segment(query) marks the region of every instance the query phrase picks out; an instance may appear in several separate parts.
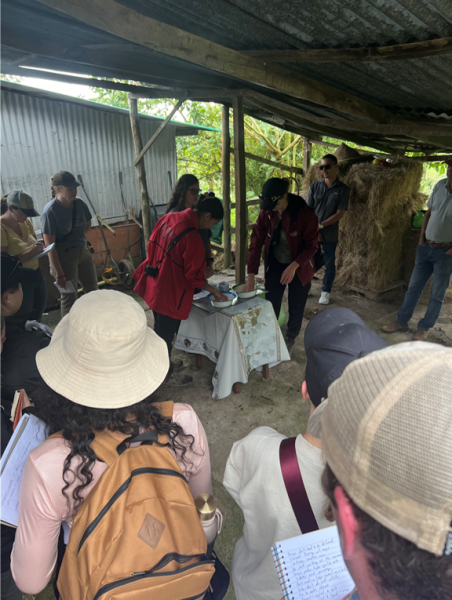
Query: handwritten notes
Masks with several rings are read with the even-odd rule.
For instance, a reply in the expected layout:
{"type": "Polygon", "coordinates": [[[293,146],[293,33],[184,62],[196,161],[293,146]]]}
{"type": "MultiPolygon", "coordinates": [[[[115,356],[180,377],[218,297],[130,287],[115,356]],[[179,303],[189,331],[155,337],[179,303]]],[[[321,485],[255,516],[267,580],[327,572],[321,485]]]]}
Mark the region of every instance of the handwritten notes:
{"type": "Polygon", "coordinates": [[[353,589],[354,583],[343,561],[337,527],[333,526],[277,543],[272,550],[282,589],[286,600],[340,600],[353,589]]]}
{"type": "Polygon", "coordinates": [[[29,453],[46,439],[46,426],[43,421],[32,415],[24,415],[19,422],[9,443],[1,459],[1,475],[0,479],[1,487],[1,522],[4,524],[17,527],[18,521],[19,497],[20,487],[24,466],[29,453]]]}

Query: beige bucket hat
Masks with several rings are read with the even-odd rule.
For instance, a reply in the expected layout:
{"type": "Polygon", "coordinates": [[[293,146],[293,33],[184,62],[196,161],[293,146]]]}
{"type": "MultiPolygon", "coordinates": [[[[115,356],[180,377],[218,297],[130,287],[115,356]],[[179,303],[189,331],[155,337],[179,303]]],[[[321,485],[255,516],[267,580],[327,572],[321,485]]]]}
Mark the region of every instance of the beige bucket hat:
{"type": "Polygon", "coordinates": [[[364,511],[385,527],[423,549],[438,556],[452,554],[452,348],[423,342],[410,342],[392,346],[375,352],[350,364],[341,376],[328,388],[328,398],[314,412],[308,424],[309,431],[321,439],[326,461],[352,500],[364,511]]]}
{"type": "Polygon", "coordinates": [[[134,299],[120,292],[111,289],[88,293],[76,301],[69,314],[65,316],[55,329],[50,345],[37,353],[36,359],[38,370],[46,384],[59,394],[75,403],[88,407],[108,409],[127,407],[143,400],[155,391],[162,383],[169,369],[169,357],[166,343],[148,326],[144,311],[134,299]]]}

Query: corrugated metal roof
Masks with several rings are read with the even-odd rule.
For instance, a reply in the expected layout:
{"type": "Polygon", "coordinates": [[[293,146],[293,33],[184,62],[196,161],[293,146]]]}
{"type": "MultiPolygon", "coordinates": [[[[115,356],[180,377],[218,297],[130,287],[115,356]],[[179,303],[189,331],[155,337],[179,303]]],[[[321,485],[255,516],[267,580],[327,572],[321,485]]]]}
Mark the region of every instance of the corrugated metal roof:
{"type": "MultiPolygon", "coordinates": [[[[121,4],[160,21],[237,51],[366,47],[405,43],[452,36],[452,4],[450,0],[260,0],[118,0],[121,4]]],[[[133,80],[160,86],[191,88],[247,88],[287,102],[319,116],[354,120],[353,116],[269,89],[255,83],[226,75],[149,49],[88,25],[34,0],[2,0],[2,21],[5,64],[20,64],[24,59],[31,66],[71,72],[133,80]],[[53,46],[54,41],[60,43],[64,50],[58,53],[53,46]]],[[[305,76],[387,109],[395,115],[411,120],[447,120],[452,114],[452,54],[391,62],[351,62],[336,64],[287,63],[283,66],[293,72],[295,78],[305,76]]],[[[387,140],[395,147],[405,148],[404,140],[387,140]]],[[[378,141],[382,136],[369,134],[361,138],[378,141]]],[[[430,146],[423,141],[424,150],[430,146]]]]}
{"type": "MultiPolygon", "coordinates": [[[[2,194],[14,189],[24,189],[33,196],[36,208],[40,213],[50,198],[50,177],[59,170],[67,170],[76,175],[82,174],[86,188],[98,214],[102,217],[115,217],[124,215],[119,186],[119,170],[123,172],[123,186],[127,207],[140,211],[140,201],[134,164],[135,151],[127,112],[93,110],[89,105],[79,103],[53,100],[35,95],[18,93],[10,89],[2,89],[2,148],[1,156],[2,178],[2,194]]],[[[149,194],[155,204],[167,203],[172,190],[167,172],[171,172],[173,183],[176,178],[175,126],[167,126],[144,158],[145,162],[149,194]]],[[[157,121],[147,118],[139,118],[144,139],[149,139],[159,126],[157,121]]],[[[40,229],[39,219],[34,219],[34,225],[40,229]]],[[[79,194],[84,197],[83,193],[79,188],[79,194]]]]}

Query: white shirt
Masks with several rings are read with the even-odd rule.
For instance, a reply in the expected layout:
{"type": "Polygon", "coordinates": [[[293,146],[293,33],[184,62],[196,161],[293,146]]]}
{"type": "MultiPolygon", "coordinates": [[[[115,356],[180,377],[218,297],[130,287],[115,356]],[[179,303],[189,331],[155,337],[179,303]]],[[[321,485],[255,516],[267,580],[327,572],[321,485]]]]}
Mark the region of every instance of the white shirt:
{"type": "MultiPolygon", "coordinates": [[[[286,491],[279,462],[279,446],[285,436],[268,427],[259,427],[243,439],[234,444],[226,466],[223,484],[242,510],[245,522],[242,536],[236,544],[232,564],[232,575],[237,600],[280,600],[282,593],[270,548],[277,542],[300,535],[301,533],[286,491]]],[[[296,441],[296,450],[300,469],[309,500],[319,527],[323,528],[332,525],[325,518],[323,514],[325,496],[321,486],[321,477],[324,467],[324,461],[321,449],[312,445],[299,435],[296,441]]]]}
{"type": "Polygon", "coordinates": [[[430,197],[427,206],[432,212],[426,230],[426,239],[436,243],[443,243],[452,242],[452,190],[447,178],[437,182],[433,189],[430,197]]]}

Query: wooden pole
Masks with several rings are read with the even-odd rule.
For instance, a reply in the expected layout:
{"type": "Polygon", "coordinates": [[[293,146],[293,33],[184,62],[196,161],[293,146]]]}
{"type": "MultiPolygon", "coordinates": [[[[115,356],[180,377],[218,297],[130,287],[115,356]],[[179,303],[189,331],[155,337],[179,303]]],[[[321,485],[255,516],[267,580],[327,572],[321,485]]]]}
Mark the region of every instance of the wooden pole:
{"type": "Polygon", "coordinates": [[[235,269],[236,283],[240,283],[245,282],[246,271],[245,273],[247,254],[247,221],[246,188],[245,147],[244,142],[245,137],[244,130],[244,114],[243,97],[235,97],[232,102],[233,106],[234,153],[235,188],[236,202],[236,240],[235,269]]]}
{"type": "Polygon", "coordinates": [[[311,164],[312,148],[312,144],[310,140],[306,139],[304,139],[303,150],[303,170],[305,175],[307,174],[308,168],[309,170],[311,164]]]}
{"type": "Polygon", "coordinates": [[[222,111],[222,163],[223,201],[224,215],[223,219],[224,239],[223,248],[224,246],[224,267],[229,268],[232,262],[231,245],[230,216],[231,207],[230,196],[230,143],[230,135],[229,126],[230,122],[229,113],[229,107],[223,104],[222,111]]]}
{"type": "Polygon", "coordinates": [[[154,133],[150,139],[145,146],[137,156],[135,162],[135,166],[140,162],[147,151],[148,151],[159,136],[171,120],[174,115],[179,109],[185,100],[186,94],[179,100],[165,119],[154,133]]]}
{"type": "MultiPolygon", "coordinates": [[[[266,159],[248,152],[244,152],[245,158],[268,165],[272,166],[276,169],[280,169],[294,174],[298,174],[303,175],[303,169],[299,167],[295,167],[290,165],[286,165],[275,161],[270,159],[266,159]]],[[[234,148],[231,148],[229,152],[234,153],[234,148]]]]}
{"type": "MultiPolygon", "coordinates": [[[[152,228],[152,224],[149,199],[144,161],[139,161],[136,165],[137,178],[142,211],[143,231],[145,241],[146,253],[147,251],[147,243],[150,237],[152,228]]],[[[143,148],[143,146],[138,116],[137,100],[129,97],[129,104],[131,128],[132,132],[136,156],[139,156],[143,148]]]]}

